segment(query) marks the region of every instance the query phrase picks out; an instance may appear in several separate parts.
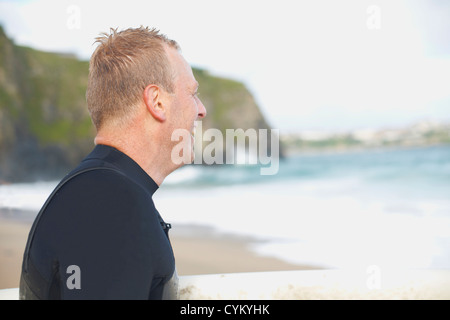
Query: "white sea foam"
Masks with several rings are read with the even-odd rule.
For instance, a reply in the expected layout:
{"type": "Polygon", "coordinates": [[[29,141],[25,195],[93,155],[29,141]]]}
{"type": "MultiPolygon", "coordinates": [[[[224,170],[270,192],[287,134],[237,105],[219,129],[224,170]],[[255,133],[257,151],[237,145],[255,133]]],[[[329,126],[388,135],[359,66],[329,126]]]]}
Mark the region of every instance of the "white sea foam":
{"type": "Polygon", "coordinates": [[[24,210],[37,212],[45,202],[47,198],[58,183],[57,181],[52,181],[48,182],[22,183],[4,185],[0,185],[0,208],[7,208],[24,210]]]}
{"type": "Polygon", "coordinates": [[[450,201],[433,202],[422,199],[397,199],[394,194],[389,198],[374,194],[366,194],[356,180],[348,179],[338,180],[324,179],[320,181],[296,181],[249,185],[234,185],[200,189],[159,190],[155,198],[158,209],[163,212],[166,219],[174,224],[200,224],[212,226],[219,231],[253,236],[267,241],[254,246],[253,249],[260,254],[274,256],[291,262],[343,268],[354,267],[364,267],[370,265],[417,268],[434,267],[450,267],[448,243],[450,242],[450,216],[446,213],[450,212],[450,201]]]}

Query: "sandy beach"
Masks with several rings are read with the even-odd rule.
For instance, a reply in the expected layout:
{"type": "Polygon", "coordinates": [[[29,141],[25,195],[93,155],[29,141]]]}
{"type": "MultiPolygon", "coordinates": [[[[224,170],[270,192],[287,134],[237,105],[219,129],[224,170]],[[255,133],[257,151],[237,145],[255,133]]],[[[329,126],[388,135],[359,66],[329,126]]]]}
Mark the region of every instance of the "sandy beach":
{"type": "MultiPolygon", "coordinates": [[[[249,238],[217,233],[212,229],[196,226],[174,226],[170,232],[170,237],[175,256],[178,275],[212,274],[217,273],[250,272],[312,269],[315,267],[295,265],[273,258],[260,256],[251,252],[248,247],[256,240],[249,238]]],[[[31,224],[26,222],[20,222],[9,219],[0,218],[0,289],[18,287],[23,253],[26,243],[31,224]]]]}

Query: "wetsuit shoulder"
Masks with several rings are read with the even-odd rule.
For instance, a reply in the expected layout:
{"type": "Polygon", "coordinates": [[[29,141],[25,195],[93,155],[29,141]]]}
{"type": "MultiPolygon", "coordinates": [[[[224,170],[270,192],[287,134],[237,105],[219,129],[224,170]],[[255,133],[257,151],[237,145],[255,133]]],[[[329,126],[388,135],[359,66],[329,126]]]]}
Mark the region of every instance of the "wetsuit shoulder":
{"type": "Polygon", "coordinates": [[[59,280],[60,296],[66,299],[146,299],[152,296],[152,291],[161,278],[170,277],[174,268],[173,253],[169,242],[161,227],[159,217],[150,194],[141,186],[123,174],[114,170],[101,169],[88,171],[78,175],[63,185],[53,197],[43,213],[35,232],[34,238],[30,248],[30,258],[36,267],[50,283],[55,281],[55,274],[59,280]],[[67,272],[70,266],[76,266],[80,272],[80,288],[72,288],[66,284],[71,274],[67,272]]]}

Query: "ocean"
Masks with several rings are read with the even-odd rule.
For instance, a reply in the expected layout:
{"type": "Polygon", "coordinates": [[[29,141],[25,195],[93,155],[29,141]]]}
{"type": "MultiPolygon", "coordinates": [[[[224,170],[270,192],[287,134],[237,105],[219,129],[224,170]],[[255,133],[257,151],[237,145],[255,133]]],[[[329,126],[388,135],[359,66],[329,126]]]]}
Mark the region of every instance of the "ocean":
{"type": "MultiPolygon", "coordinates": [[[[289,262],[327,268],[356,268],[372,266],[403,268],[450,268],[450,145],[403,149],[352,151],[336,153],[309,154],[290,156],[280,160],[278,174],[270,176],[261,175],[259,165],[218,165],[212,166],[188,165],[172,173],[154,195],[155,204],[162,216],[175,228],[186,225],[205,226],[220,233],[248,236],[258,240],[250,248],[258,254],[276,257],[289,262]]],[[[0,185],[0,213],[6,218],[32,220],[39,209],[57,183],[57,181],[0,185]]]]}

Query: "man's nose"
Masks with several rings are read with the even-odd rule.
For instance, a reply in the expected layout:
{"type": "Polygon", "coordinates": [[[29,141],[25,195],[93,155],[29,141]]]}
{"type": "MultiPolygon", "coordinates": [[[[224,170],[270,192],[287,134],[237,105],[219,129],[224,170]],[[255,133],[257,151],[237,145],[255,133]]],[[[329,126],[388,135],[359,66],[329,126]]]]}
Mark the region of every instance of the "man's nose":
{"type": "Polygon", "coordinates": [[[202,100],[199,100],[200,104],[199,105],[198,114],[198,118],[201,119],[205,117],[207,113],[206,109],[202,102],[200,101],[202,100]]]}

